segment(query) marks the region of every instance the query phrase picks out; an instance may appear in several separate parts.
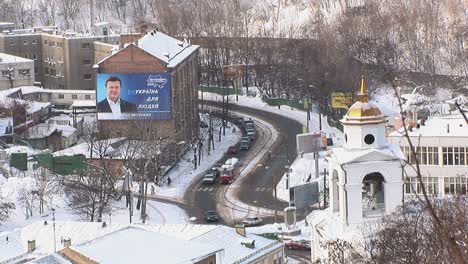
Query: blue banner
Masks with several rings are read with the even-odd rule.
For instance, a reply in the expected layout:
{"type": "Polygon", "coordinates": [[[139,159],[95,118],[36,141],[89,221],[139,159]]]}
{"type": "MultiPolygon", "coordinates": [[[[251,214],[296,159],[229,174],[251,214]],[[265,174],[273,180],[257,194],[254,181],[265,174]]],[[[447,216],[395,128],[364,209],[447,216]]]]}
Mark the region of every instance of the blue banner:
{"type": "Polygon", "coordinates": [[[170,103],[171,75],[166,73],[133,73],[129,74],[119,73],[102,73],[97,75],[97,89],[96,93],[98,120],[122,120],[145,119],[170,119],[171,115],[170,111],[171,107],[170,103]]]}

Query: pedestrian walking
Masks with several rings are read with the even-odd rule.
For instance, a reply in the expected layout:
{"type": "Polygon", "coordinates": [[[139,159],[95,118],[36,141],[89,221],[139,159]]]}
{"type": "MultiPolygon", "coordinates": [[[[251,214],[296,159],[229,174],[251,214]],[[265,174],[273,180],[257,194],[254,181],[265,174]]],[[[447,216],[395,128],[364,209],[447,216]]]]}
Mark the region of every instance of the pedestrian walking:
{"type": "Polygon", "coordinates": [[[172,181],[170,177],[169,178],[168,176],[167,181],[169,187],[172,181]]]}

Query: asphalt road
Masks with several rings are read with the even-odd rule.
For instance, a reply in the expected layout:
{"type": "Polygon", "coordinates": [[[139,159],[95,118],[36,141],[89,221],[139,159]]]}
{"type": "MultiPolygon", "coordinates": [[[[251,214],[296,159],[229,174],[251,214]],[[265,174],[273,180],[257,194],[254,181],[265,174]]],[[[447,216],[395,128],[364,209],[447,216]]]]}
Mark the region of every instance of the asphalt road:
{"type": "MultiPolygon", "coordinates": [[[[277,183],[286,171],[287,159],[291,162],[295,160],[296,156],[296,134],[301,133],[302,125],[298,122],[276,114],[251,108],[234,105],[229,105],[230,110],[254,117],[262,119],[273,125],[279,133],[278,141],[280,144],[275,145],[271,151],[271,159],[264,164],[259,164],[242,183],[238,191],[238,198],[244,203],[271,209],[275,209],[275,200],[273,194],[275,184],[274,179],[277,183]]],[[[227,203],[224,199],[220,199],[220,193],[230,186],[217,183],[213,185],[202,185],[201,180],[189,189],[184,198],[188,209],[188,214],[199,219],[198,223],[205,223],[203,219],[205,210],[215,210],[218,203],[222,203],[222,206],[228,209],[236,205],[227,203]]],[[[234,155],[242,160],[248,159],[249,160],[257,154],[258,149],[264,147],[262,141],[262,130],[259,128],[259,136],[255,141],[250,151],[241,151],[234,155]]],[[[277,204],[278,211],[282,211],[288,204],[284,202],[278,201],[277,204]]],[[[274,216],[264,217],[263,215],[264,223],[274,223],[274,216]]],[[[218,223],[223,224],[232,225],[231,219],[221,219],[218,223]]],[[[278,214],[277,222],[283,221],[282,217],[278,214]]],[[[298,214],[298,220],[304,219],[304,215],[298,214]]],[[[231,155],[224,157],[223,161],[231,156],[231,155]]]]}

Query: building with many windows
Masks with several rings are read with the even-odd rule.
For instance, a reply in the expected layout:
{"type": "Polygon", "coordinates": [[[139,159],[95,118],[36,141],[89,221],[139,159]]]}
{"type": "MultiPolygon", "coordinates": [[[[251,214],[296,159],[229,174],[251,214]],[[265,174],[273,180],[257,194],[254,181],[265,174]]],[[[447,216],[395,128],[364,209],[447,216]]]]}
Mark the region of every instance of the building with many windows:
{"type": "Polygon", "coordinates": [[[34,69],[34,64],[33,60],[27,59],[21,57],[0,53],[0,69],[1,73],[0,78],[0,90],[4,90],[9,89],[15,87],[29,85],[33,85],[35,80],[34,78],[35,74],[34,69]]]}
{"type": "MultiPolygon", "coordinates": [[[[95,42],[101,42],[105,44],[118,44],[120,37],[117,35],[111,35],[109,26],[101,26],[92,34],[80,34],[68,31],[60,32],[57,27],[44,27],[20,30],[13,30],[0,33],[0,52],[9,54],[29,59],[34,61],[34,73],[35,81],[40,82],[41,86],[51,89],[91,90],[95,87],[92,74],[92,67],[95,62],[95,42]]],[[[99,53],[105,52],[102,47],[98,48],[99,53]]],[[[111,46],[104,46],[110,50],[111,46]]]]}
{"type": "MultiPolygon", "coordinates": [[[[415,146],[416,157],[419,162],[423,180],[429,193],[438,196],[456,194],[467,194],[468,185],[468,124],[463,118],[461,114],[444,116],[433,116],[421,121],[416,127],[410,129],[408,133],[413,145],[415,146]]],[[[409,144],[406,137],[403,136],[404,131],[403,128],[389,134],[388,137],[389,142],[399,144],[407,159],[409,164],[405,166],[405,173],[406,177],[404,190],[405,194],[421,193],[421,187],[416,177],[416,172],[414,168],[415,160],[411,154],[409,144]]]]}

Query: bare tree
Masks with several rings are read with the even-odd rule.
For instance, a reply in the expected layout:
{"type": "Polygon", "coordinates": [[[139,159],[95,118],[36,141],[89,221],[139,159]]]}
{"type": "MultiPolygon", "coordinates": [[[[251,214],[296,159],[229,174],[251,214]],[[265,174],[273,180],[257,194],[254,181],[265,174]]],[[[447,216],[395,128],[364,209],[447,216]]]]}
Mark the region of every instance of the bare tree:
{"type": "Polygon", "coordinates": [[[57,0],[57,6],[60,11],[58,15],[62,16],[64,23],[65,30],[66,29],[70,29],[75,26],[76,26],[75,21],[81,9],[83,4],[81,0],[57,0]]]}
{"type": "Polygon", "coordinates": [[[53,198],[51,197],[59,191],[56,180],[53,174],[46,169],[42,167],[32,173],[32,177],[34,180],[35,186],[34,193],[36,194],[39,201],[39,214],[43,214],[45,211],[45,207],[48,203],[46,202],[53,198]]]}
{"type": "Polygon", "coordinates": [[[56,0],[39,0],[37,3],[37,11],[36,11],[40,21],[41,21],[42,25],[47,26],[55,25],[56,21],[56,4],[57,6],[56,0]]]}
{"type": "Polygon", "coordinates": [[[87,172],[83,175],[75,175],[63,177],[62,183],[65,189],[71,208],[81,215],[84,215],[89,221],[102,221],[103,214],[111,210],[111,202],[120,198],[122,194],[119,187],[122,184],[120,176],[122,173],[122,168],[119,161],[115,161],[111,145],[113,141],[102,134],[98,133],[94,130],[88,129],[84,137],[89,147],[90,153],[90,158],[87,163],[87,172]]]}
{"type": "Polygon", "coordinates": [[[14,203],[10,202],[6,202],[3,197],[0,197],[1,198],[0,205],[0,223],[6,220],[7,220],[10,215],[11,212],[16,208],[14,203]]]}

